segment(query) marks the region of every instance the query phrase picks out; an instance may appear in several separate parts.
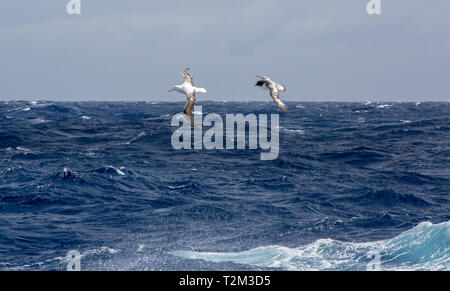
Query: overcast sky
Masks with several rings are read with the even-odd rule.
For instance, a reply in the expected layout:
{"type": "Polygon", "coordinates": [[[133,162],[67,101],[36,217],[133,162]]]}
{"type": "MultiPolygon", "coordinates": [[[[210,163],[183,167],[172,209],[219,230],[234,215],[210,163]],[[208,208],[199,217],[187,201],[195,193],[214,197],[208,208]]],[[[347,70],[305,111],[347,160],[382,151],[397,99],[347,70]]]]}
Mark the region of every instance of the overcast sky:
{"type": "Polygon", "coordinates": [[[73,17],[66,13],[67,0],[0,0],[0,100],[103,100],[119,101],[151,100],[182,101],[186,99],[180,94],[168,94],[167,90],[183,81],[179,69],[189,66],[197,86],[208,88],[208,94],[198,96],[198,100],[269,100],[268,94],[254,87],[256,74],[266,74],[289,88],[281,97],[288,101],[407,101],[450,101],[450,0],[382,0],[382,15],[368,15],[366,11],[367,0],[288,0],[190,0],[132,0],[82,0],[82,15],[73,17]]]}

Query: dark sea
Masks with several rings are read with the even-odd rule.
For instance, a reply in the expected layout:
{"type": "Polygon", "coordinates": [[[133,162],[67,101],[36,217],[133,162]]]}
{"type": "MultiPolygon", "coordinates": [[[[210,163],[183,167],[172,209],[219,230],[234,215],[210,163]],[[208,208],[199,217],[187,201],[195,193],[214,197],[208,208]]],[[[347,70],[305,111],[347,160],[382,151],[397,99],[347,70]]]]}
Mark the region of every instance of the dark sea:
{"type": "Polygon", "coordinates": [[[178,128],[170,126],[172,117],[183,110],[184,103],[141,102],[137,103],[73,103],[16,101],[0,103],[0,270],[65,270],[72,262],[68,251],[78,251],[81,270],[364,270],[375,265],[384,270],[450,270],[450,103],[287,103],[291,115],[284,114],[273,103],[201,102],[204,114],[280,114],[280,152],[277,160],[260,161],[260,150],[174,150],[171,145],[171,135],[178,128]]]}

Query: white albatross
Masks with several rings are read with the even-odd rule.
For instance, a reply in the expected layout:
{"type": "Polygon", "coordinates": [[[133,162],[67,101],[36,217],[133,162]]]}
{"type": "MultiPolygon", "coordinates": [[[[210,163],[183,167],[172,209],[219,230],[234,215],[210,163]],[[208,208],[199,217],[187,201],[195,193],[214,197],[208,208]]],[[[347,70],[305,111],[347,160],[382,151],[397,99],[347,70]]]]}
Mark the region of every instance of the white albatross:
{"type": "Polygon", "coordinates": [[[279,99],[279,92],[282,91],[286,91],[286,87],[282,85],[275,82],[268,77],[264,76],[256,76],[261,79],[263,79],[257,82],[255,86],[257,86],[268,89],[270,90],[270,94],[272,98],[276,105],[280,108],[287,114],[289,114],[288,110],[284,103],[279,99]]]}
{"type": "Polygon", "coordinates": [[[195,93],[205,93],[208,91],[203,88],[198,88],[194,86],[193,80],[191,76],[188,72],[189,68],[184,69],[179,72],[184,76],[184,81],[182,85],[177,85],[172,88],[169,92],[175,91],[186,95],[187,99],[186,106],[185,104],[184,112],[187,116],[191,122],[192,126],[195,126],[193,117],[192,113],[196,101],[196,97],[195,93]]]}

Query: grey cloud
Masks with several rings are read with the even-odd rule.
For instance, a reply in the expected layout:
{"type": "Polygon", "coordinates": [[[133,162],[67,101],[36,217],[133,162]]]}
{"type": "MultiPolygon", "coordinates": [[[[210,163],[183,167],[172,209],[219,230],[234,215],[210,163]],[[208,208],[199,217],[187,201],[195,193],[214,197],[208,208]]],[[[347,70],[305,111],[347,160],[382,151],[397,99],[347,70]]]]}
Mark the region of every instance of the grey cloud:
{"type": "Polygon", "coordinates": [[[276,1],[269,0],[197,1],[117,1],[83,0],[82,16],[69,16],[65,14],[65,1],[58,0],[38,1],[13,0],[0,3],[0,41],[2,48],[0,59],[0,98],[71,100],[183,100],[182,96],[167,95],[167,88],[181,81],[177,70],[189,65],[197,82],[210,90],[204,98],[211,100],[266,100],[266,95],[252,87],[256,74],[267,74],[289,86],[289,91],[283,96],[285,100],[300,101],[305,100],[330,101],[367,100],[448,100],[450,64],[450,21],[446,15],[450,7],[450,2],[441,0],[430,2],[422,0],[383,0],[383,15],[370,17],[364,10],[368,0],[276,1]]]}

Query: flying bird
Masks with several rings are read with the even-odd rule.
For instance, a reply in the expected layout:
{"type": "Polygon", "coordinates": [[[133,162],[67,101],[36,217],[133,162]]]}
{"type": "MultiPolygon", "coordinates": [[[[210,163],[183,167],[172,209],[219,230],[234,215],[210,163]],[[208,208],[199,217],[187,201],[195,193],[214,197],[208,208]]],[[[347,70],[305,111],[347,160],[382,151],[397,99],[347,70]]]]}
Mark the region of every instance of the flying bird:
{"type": "Polygon", "coordinates": [[[208,91],[203,88],[198,88],[194,86],[193,80],[191,76],[188,72],[189,68],[180,71],[184,78],[183,84],[174,86],[169,92],[175,91],[186,95],[187,99],[186,106],[185,104],[184,112],[187,116],[191,122],[192,126],[196,127],[195,126],[193,117],[192,113],[196,101],[196,97],[195,93],[205,93],[208,91]]]}
{"type": "Polygon", "coordinates": [[[256,76],[261,79],[257,82],[255,86],[265,88],[270,90],[270,94],[274,102],[287,114],[289,114],[288,110],[284,103],[279,99],[279,92],[282,91],[286,91],[286,87],[282,85],[275,82],[268,77],[264,76],[256,76]]]}

